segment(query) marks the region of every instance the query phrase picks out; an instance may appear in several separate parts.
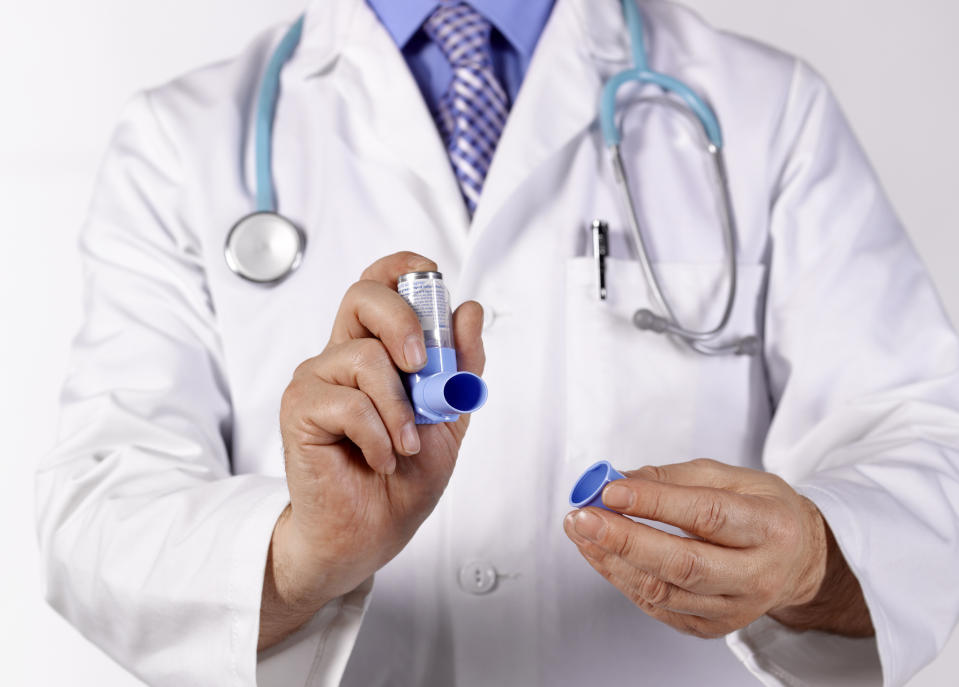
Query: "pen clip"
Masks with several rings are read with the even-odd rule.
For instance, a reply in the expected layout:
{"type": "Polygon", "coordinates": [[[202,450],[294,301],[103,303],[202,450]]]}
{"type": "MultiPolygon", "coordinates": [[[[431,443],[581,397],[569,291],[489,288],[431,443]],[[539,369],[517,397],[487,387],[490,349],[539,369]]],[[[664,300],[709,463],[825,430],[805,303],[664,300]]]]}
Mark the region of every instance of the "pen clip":
{"type": "Polygon", "coordinates": [[[598,291],[600,300],[606,300],[607,296],[606,279],[606,258],[608,255],[608,222],[595,218],[591,224],[591,228],[593,243],[593,251],[598,277],[598,291]]]}

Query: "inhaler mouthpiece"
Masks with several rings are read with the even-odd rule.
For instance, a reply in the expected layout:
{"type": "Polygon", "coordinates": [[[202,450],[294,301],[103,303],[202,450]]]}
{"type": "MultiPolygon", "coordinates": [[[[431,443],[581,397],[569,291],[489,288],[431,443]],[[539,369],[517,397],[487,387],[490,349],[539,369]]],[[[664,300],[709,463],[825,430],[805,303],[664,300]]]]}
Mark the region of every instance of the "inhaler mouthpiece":
{"type": "Polygon", "coordinates": [[[416,313],[423,329],[428,362],[419,372],[406,375],[406,385],[415,413],[416,424],[432,424],[456,421],[461,413],[472,413],[484,405],[488,394],[485,382],[473,373],[458,371],[451,327],[452,315],[447,292],[439,272],[412,272],[398,278],[398,291],[416,313]]]}
{"type": "Polygon", "coordinates": [[[569,502],[572,507],[581,508],[591,506],[611,510],[602,503],[602,494],[606,484],[626,477],[614,469],[608,461],[601,460],[586,469],[577,481],[570,494],[569,502]]]}

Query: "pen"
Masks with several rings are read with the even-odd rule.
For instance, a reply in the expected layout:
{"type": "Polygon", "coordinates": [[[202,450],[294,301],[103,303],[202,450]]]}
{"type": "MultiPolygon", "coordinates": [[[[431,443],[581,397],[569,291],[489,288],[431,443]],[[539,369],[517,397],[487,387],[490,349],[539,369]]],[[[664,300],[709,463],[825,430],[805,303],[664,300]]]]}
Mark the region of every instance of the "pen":
{"type": "Polygon", "coordinates": [[[605,260],[608,254],[608,222],[597,219],[592,222],[591,226],[593,243],[593,250],[598,276],[599,299],[605,300],[607,296],[606,281],[606,265],[605,260]]]}

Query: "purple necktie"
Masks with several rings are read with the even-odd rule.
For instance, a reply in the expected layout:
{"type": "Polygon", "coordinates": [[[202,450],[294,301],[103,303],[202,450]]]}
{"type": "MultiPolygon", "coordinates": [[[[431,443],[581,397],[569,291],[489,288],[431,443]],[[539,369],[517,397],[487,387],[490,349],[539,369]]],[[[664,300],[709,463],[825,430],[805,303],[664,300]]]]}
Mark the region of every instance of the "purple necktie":
{"type": "Polygon", "coordinates": [[[438,126],[446,144],[452,165],[471,217],[475,211],[490,164],[508,114],[508,102],[506,93],[493,72],[490,42],[491,25],[483,16],[467,4],[460,2],[442,2],[424,24],[424,31],[438,45],[450,64],[453,80],[438,106],[438,126]]]}

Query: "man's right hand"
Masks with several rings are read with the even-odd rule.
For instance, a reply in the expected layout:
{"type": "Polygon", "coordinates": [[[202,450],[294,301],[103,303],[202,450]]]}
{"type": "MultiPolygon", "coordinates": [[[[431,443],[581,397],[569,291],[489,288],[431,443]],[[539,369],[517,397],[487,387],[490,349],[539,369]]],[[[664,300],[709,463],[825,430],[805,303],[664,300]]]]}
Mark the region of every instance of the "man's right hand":
{"type": "MultiPolygon", "coordinates": [[[[398,276],[413,271],[436,271],[436,263],[414,253],[404,252],[385,257],[370,266],[344,296],[325,351],[299,365],[282,398],[280,418],[291,504],[279,518],[273,533],[265,575],[260,620],[259,650],[272,646],[303,624],[327,602],[356,588],[402,549],[435,506],[449,480],[470,418],[464,414],[457,422],[417,426],[398,370],[416,372],[426,364],[422,328],[413,310],[396,291],[398,276]]],[[[485,361],[481,338],[483,312],[478,303],[472,301],[462,304],[454,314],[453,323],[459,369],[481,374],[485,361]]]]}

